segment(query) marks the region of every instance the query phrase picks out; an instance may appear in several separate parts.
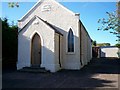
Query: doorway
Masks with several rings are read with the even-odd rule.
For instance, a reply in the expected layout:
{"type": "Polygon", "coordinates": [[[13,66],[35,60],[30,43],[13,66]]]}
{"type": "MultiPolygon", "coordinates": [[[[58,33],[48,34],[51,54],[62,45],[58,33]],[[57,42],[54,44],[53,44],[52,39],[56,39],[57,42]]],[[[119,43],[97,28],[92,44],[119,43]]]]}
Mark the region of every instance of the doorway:
{"type": "Polygon", "coordinates": [[[31,66],[34,67],[40,67],[41,61],[41,40],[40,36],[36,33],[35,33],[32,39],[32,43],[31,52],[31,66]]]}

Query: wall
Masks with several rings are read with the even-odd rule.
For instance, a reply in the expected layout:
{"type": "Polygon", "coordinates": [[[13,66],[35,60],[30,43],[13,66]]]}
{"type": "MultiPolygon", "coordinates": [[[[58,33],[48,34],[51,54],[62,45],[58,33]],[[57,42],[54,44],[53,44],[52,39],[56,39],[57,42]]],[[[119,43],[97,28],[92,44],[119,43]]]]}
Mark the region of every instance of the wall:
{"type": "MultiPolygon", "coordinates": [[[[67,9],[63,6],[57,3],[56,1],[52,0],[45,0],[41,3],[37,3],[39,4],[32,10],[30,10],[32,11],[20,20],[18,24],[20,30],[29,20],[30,20],[36,15],[43,19],[43,20],[47,21],[51,24],[58,30],[63,34],[63,38],[62,39],[63,45],[62,45],[63,47],[62,52],[63,50],[62,56],[63,54],[62,60],[63,58],[62,63],[62,68],[69,69],[79,69],[81,68],[80,59],[80,43],[79,28],[78,29],[79,25],[79,16],[67,9]],[[67,52],[67,37],[70,27],[72,30],[74,35],[75,51],[74,53],[70,54],[67,52]],[[41,9],[45,6],[43,5],[47,5],[47,10],[41,9]]],[[[86,37],[87,33],[86,35],[83,29],[83,35],[84,35],[82,39],[83,45],[82,47],[84,48],[83,50],[83,54],[85,54],[81,57],[83,57],[83,60],[84,64],[87,64],[87,54],[86,56],[87,50],[87,46],[85,46],[85,44],[87,45],[87,38],[84,39],[84,37],[86,37]]],[[[41,33],[41,36],[42,34],[44,38],[44,35],[46,36],[45,34],[41,33]]],[[[30,32],[32,32],[31,30],[30,32]]],[[[51,35],[53,35],[52,33],[51,35]]]]}
{"type": "Polygon", "coordinates": [[[91,39],[87,33],[86,29],[84,28],[83,24],[79,24],[82,26],[80,26],[81,30],[80,34],[81,32],[80,36],[81,34],[81,40],[80,38],[81,42],[81,48],[82,46],[81,54],[82,64],[83,62],[82,68],[83,66],[88,64],[88,61],[89,63],[92,58],[92,44],[91,39]]]}
{"type": "Polygon", "coordinates": [[[41,67],[45,67],[47,69],[51,70],[53,72],[55,71],[55,67],[53,63],[54,63],[54,55],[55,57],[54,52],[54,30],[52,29],[44,23],[37,18],[34,21],[29,23],[29,25],[28,25],[19,33],[18,38],[18,56],[17,69],[21,69],[23,67],[28,66],[28,68],[31,64],[31,40],[33,36],[36,32],[40,35],[41,39],[42,49],[42,62],[41,67]],[[39,22],[36,26],[35,22],[39,22]]]}
{"type": "Polygon", "coordinates": [[[59,34],[55,33],[55,63],[56,67],[55,65],[56,71],[60,69],[59,60],[59,34]]]}
{"type": "Polygon", "coordinates": [[[63,36],[62,40],[64,44],[63,45],[63,68],[68,69],[80,69],[80,57],[79,53],[80,53],[79,45],[79,41],[78,26],[78,20],[79,22],[78,16],[75,16],[75,14],[67,9],[65,8],[61,5],[57,3],[53,0],[48,0],[46,1],[47,0],[43,1],[44,2],[38,4],[38,5],[34,11],[29,13],[29,15],[25,16],[22,20],[22,21],[18,23],[22,24],[18,27],[21,28],[35,15],[36,15],[43,19],[44,20],[48,21],[51,24],[57,28],[63,35],[63,36]],[[73,32],[74,32],[75,44],[75,53],[73,54],[72,55],[67,53],[67,35],[70,28],[72,28],[73,32]],[[42,9],[41,8],[45,5],[50,5],[50,10],[46,11],[42,11],[42,9]]]}
{"type": "Polygon", "coordinates": [[[117,52],[118,52],[118,48],[116,47],[111,47],[107,46],[109,47],[105,46],[107,47],[103,47],[99,48],[101,49],[101,57],[118,57],[117,52]]]}

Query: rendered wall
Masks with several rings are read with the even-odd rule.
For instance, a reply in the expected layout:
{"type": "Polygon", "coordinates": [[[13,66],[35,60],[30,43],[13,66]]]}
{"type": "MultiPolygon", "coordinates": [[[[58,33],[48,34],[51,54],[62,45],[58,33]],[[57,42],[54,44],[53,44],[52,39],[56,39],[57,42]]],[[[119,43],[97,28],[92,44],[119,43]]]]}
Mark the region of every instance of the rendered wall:
{"type": "Polygon", "coordinates": [[[118,48],[116,47],[102,47],[100,48],[101,50],[101,54],[100,52],[101,57],[118,57],[117,51],[118,53],[118,48]]]}
{"type": "Polygon", "coordinates": [[[48,26],[37,18],[38,19],[36,19],[28,25],[19,33],[18,38],[18,56],[17,69],[21,69],[23,67],[30,66],[31,64],[31,40],[34,34],[37,33],[40,35],[42,47],[41,46],[42,52],[42,56],[41,67],[45,67],[47,69],[52,71],[50,72],[55,72],[54,57],[55,56],[54,53],[54,30],[53,30],[48,26]],[[34,25],[34,22],[38,22],[40,23],[36,25],[35,23],[34,25]]]}
{"type": "Polygon", "coordinates": [[[63,36],[62,40],[64,44],[63,45],[63,63],[62,61],[63,65],[63,68],[68,69],[80,69],[80,57],[79,53],[80,53],[79,45],[79,41],[78,26],[78,20],[79,22],[78,16],[76,17],[74,13],[68,10],[61,5],[57,3],[53,0],[48,0],[46,1],[47,0],[43,1],[44,2],[38,4],[38,8],[37,6],[36,9],[31,12],[19,22],[19,28],[22,28],[30,19],[36,15],[43,19],[44,20],[48,21],[50,23],[56,27],[56,29],[58,29],[63,35],[63,36]],[[67,44],[66,46],[67,42],[67,35],[70,28],[72,28],[73,32],[74,32],[75,44],[75,53],[73,54],[68,54],[67,51],[67,44]],[[44,7],[44,5],[50,5],[51,9],[48,11],[42,11],[42,7],[44,7]]]}
{"type": "Polygon", "coordinates": [[[56,68],[55,66],[56,70],[56,71],[60,69],[59,58],[59,34],[55,33],[55,62],[56,68]]]}
{"type": "Polygon", "coordinates": [[[80,38],[81,42],[81,46],[82,48],[81,53],[81,57],[83,65],[82,67],[85,65],[87,65],[88,61],[89,63],[92,58],[92,44],[91,39],[88,35],[83,25],[81,24],[80,28],[81,26],[81,40],[80,38]]]}
{"type": "MultiPolygon", "coordinates": [[[[45,0],[41,3],[38,3],[38,4],[34,10],[30,10],[32,11],[20,20],[22,21],[19,21],[18,26],[20,30],[28,21],[29,21],[36,15],[43,19],[44,20],[45,20],[51,24],[58,30],[63,34],[62,43],[63,43],[62,46],[63,47],[61,51],[62,51],[62,57],[61,55],[62,61],[62,68],[69,69],[79,69],[81,68],[80,59],[80,42],[79,27],[78,29],[79,25],[79,16],[76,16],[75,13],[72,12],[65,8],[61,5],[57,3],[53,0],[45,0]],[[67,52],[67,37],[70,27],[72,30],[74,35],[75,51],[74,53],[70,54],[67,52]],[[43,9],[46,4],[48,10],[45,10],[43,9]]],[[[82,44],[83,42],[82,46],[83,44],[82,48],[84,48],[82,54],[85,54],[81,56],[83,57],[83,63],[86,64],[87,64],[87,53],[86,55],[87,51],[87,46],[85,46],[85,44],[87,45],[87,39],[85,35],[86,35],[84,31],[84,29],[83,28],[82,44]]],[[[51,42],[47,41],[48,40],[45,40],[49,38],[47,34],[46,36],[45,33],[50,34],[47,32],[49,32],[47,29],[45,32],[44,30],[42,34],[40,30],[39,33],[41,33],[41,34],[44,40],[44,38],[45,38],[44,43],[51,43],[52,47],[53,46],[52,48],[54,48],[53,42],[55,41],[51,42]],[[47,38],[46,37],[47,36],[47,38]]],[[[31,33],[34,31],[32,30],[26,30],[30,33],[31,33]]],[[[47,57],[44,57],[45,61],[42,61],[45,63],[47,59],[47,57]]],[[[52,35],[54,36],[52,32],[50,39],[52,36],[52,41],[53,39],[52,35]]],[[[23,42],[22,43],[19,39],[19,43],[22,44],[23,42]]],[[[49,48],[48,46],[50,45],[50,44],[48,45],[47,46],[47,48],[49,48]]],[[[46,48],[46,44],[44,44],[44,45],[46,48]]],[[[30,35],[29,33],[28,37],[30,35]]],[[[38,28],[37,26],[36,29],[38,28]]],[[[20,50],[19,53],[21,52],[20,50]]],[[[28,62],[27,60],[26,63],[28,62]]],[[[22,38],[21,36],[20,38],[22,38]]],[[[51,58],[53,58],[52,56],[51,58]]],[[[29,58],[28,60],[30,60],[29,58]]],[[[49,64],[48,66],[50,66],[49,64]]],[[[44,64],[43,65],[44,67],[44,64]]]]}

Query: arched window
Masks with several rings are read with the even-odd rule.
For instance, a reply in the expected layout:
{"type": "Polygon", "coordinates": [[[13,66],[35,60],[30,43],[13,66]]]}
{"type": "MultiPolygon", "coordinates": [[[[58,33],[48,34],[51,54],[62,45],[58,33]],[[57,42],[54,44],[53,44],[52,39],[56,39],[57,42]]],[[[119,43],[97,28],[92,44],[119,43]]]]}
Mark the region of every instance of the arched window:
{"type": "Polygon", "coordinates": [[[70,28],[69,32],[68,33],[68,52],[74,52],[74,37],[72,29],[70,28]]]}

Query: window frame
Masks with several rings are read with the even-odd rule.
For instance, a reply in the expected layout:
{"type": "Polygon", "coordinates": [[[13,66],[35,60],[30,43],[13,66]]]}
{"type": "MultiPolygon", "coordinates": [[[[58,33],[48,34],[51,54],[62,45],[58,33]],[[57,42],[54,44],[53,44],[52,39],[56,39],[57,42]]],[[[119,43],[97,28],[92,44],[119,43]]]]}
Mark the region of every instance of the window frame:
{"type": "Polygon", "coordinates": [[[66,54],[75,54],[75,35],[73,30],[72,27],[69,27],[68,30],[66,37],[66,54]],[[68,37],[70,29],[71,29],[73,33],[74,45],[74,51],[72,52],[68,52],[68,37]]]}

